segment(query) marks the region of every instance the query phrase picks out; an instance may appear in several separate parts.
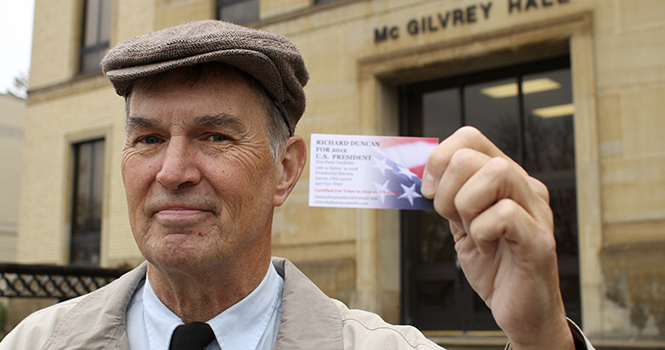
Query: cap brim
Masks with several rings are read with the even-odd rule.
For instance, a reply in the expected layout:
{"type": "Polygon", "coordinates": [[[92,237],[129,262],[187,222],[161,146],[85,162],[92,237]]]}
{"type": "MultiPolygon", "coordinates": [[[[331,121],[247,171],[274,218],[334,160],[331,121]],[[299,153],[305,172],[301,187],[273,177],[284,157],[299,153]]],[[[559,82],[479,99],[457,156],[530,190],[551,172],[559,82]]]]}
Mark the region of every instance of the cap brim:
{"type": "Polygon", "coordinates": [[[106,72],[107,77],[112,83],[117,93],[122,96],[126,96],[129,92],[136,81],[142,78],[181,67],[190,66],[202,63],[211,62],[220,62],[228,64],[248,73],[260,82],[264,87],[273,97],[279,101],[283,101],[283,84],[278,70],[271,59],[258,51],[239,49],[232,49],[230,50],[223,50],[191,56],[185,58],[117,69],[106,72]]]}

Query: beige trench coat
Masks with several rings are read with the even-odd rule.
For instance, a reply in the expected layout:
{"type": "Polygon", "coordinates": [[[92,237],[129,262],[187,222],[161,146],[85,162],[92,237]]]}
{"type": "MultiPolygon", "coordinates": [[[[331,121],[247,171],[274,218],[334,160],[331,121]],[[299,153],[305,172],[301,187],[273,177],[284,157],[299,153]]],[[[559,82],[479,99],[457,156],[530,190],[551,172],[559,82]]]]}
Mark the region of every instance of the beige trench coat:
{"type": "MultiPolygon", "coordinates": [[[[413,326],[394,326],[386,323],[378,315],[365,311],[348,309],[343,303],[329,298],[322,292],[288,260],[275,257],[272,262],[285,281],[283,297],[283,314],[274,350],[332,350],[443,349],[426,338],[413,326]]],[[[0,350],[53,350],[76,349],[94,350],[98,349],[129,350],[125,324],[125,313],[135,290],[143,284],[146,273],[145,263],[112,283],[94,292],[36,312],[25,319],[0,343],[0,350]]],[[[585,340],[590,350],[590,344],[585,340]]]]}

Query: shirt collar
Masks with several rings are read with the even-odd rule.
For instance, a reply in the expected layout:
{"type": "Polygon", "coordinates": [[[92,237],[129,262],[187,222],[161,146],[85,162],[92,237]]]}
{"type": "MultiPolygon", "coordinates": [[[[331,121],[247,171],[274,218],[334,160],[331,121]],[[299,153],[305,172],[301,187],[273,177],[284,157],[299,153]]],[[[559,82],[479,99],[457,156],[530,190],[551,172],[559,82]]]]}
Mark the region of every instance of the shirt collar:
{"type": "MultiPolygon", "coordinates": [[[[263,279],[256,289],[243,299],[207,322],[212,327],[218,343],[222,349],[227,350],[255,349],[260,340],[268,327],[269,320],[275,311],[281,313],[281,303],[284,281],[271,263],[263,279]]],[[[172,333],[178,325],[183,324],[182,320],[163,304],[156,295],[148,279],[146,279],[145,287],[143,293],[144,305],[143,310],[146,329],[151,349],[168,349],[172,333]]]]}

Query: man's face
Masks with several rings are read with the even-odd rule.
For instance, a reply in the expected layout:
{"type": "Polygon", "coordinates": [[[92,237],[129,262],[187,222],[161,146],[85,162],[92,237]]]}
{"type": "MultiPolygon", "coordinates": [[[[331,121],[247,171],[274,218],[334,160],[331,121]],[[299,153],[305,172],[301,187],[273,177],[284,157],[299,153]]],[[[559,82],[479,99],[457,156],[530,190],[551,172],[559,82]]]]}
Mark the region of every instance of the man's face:
{"type": "Polygon", "coordinates": [[[205,77],[195,85],[181,82],[171,76],[147,88],[135,89],[130,97],[126,137],[122,155],[122,172],[127,196],[130,222],[138,247],[149,262],[159,267],[215,266],[241,256],[270,254],[270,232],[275,192],[279,177],[278,163],[273,161],[269,146],[266,114],[256,93],[240,78],[217,74],[216,78],[205,77]]]}

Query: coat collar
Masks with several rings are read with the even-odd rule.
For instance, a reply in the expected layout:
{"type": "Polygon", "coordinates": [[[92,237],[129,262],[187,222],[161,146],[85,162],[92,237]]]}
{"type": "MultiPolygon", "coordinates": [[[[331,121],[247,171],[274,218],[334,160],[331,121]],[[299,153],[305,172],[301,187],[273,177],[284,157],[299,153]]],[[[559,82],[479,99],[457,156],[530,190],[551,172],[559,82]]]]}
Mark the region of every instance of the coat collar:
{"type": "Polygon", "coordinates": [[[134,293],[144,281],[148,265],[144,263],[138,267],[128,272],[112,283],[94,292],[80,298],[72,309],[62,317],[43,349],[54,350],[72,349],[74,343],[76,348],[85,349],[128,349],[128,342],[126,336],[125,313],[134,293]]]}
{"type": "Polygon", "coordinates": [[[279,331],[274,349],[279,350],[285,349],[294,350],[304,349],[331,350],[343,350],[342,325],[342,320],[340,312],[336,304],[288,260],[280,258],[273,258],[272,262],[278,272],[285,280],[283,295],[283,312],[279,331]]]}

